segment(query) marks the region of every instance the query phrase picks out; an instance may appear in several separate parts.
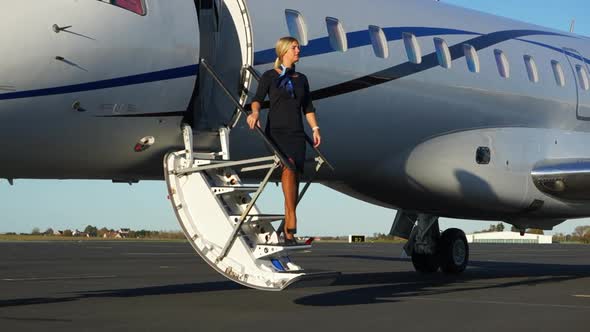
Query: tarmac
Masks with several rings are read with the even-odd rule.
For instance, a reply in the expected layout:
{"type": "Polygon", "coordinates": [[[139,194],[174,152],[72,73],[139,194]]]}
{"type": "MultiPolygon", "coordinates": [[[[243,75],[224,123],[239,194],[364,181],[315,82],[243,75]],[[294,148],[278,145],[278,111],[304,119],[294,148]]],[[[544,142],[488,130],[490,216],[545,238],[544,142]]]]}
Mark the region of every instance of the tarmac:
{"type": "Polygon", "coordinates": [[[0,242],[0,331],[272,331],[314,331],[325,330],[350,331],[590,331],[590,245],[533,245],[471,244],[470,249],[471,265],[459,276],[416,274],[410,260],[400,258],[402,246],[397,244],[335,244],[316,242],[312,252],[291,256],[295,262],[307,268],[343,272],[331,285],[288,289],[282,292],[266,292],[248,289],[224,279],[198,257],[188,243],[162,242],[0,242]]]}

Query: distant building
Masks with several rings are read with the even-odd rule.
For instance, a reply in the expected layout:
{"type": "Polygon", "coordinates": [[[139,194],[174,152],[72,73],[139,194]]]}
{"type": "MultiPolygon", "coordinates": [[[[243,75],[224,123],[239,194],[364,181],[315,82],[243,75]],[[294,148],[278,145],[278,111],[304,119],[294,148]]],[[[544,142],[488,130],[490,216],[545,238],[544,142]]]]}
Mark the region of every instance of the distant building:
{"type": "Polygon", "coordinates": [[[107,232],[103,234],[103,238],[116,238],[118,234],[119,233],[112,231],[114,232],[108,231],[110,232],[107,232]]]}
{"type": "Polygon", "coordinates": [[[124,239],[128,237],[129,237],[129,233],[131,232],[131,229],[127,228],[120,228],[115,235],[115,238],[118,239],[124,239]]]}
{"type": "Polygon", "coordinates": [[[90,237],[88,233],[82,232],[78,230],[74,230],[76,231],[72,232],[72,236],[75,237],[90,237]]]}
{"type": "Polygon", "coordinates": [[[552,235],[525,234],[522,236],[517,232],[486,232],[484,233],[480,233],[470,234],[466,235],[468,243],[497,243],[520,244],[552,244],[552,235]]]}
{"type": "Polygon", "coordinates": [[[60,230],[55,230],[57,231],[54,231],[53,235],[59,236],[63,236],[63,234],[64,232],[60,230]]]}

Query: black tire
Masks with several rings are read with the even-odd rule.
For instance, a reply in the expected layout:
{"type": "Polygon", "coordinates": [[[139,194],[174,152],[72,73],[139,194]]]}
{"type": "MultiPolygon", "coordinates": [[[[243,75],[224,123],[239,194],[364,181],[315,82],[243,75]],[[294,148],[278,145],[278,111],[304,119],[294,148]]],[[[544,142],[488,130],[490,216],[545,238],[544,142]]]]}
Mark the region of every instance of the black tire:
{"type": "Polygon", "coordinates": [[[426,274],[433,273],[437,272],[439,268],[439,260],[437,255],[420,254],[414,253],[412,255],[412,262],[416,271],[422,273],[426,274]]]}
{"type": "Polygon", "coordinates": [[[465,234],[461,229],[451,228],[443,232],[440,239],[438,248],[439,260],[441,269],[444,273],[451,274],[458,274],[462,272],[466,269],[469,259],[469,248],[465,234]]]}

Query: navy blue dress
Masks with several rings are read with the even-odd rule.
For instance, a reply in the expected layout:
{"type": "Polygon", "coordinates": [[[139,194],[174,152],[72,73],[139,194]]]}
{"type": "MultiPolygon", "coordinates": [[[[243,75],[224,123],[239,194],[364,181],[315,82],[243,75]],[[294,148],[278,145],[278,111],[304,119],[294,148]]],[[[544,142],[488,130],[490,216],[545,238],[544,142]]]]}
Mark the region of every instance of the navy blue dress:
{"type": "Polygon", "coordinates": [[[294,89],[294,97],[291,96],[287,90],[278,87],[278,82],[280,75],[276,70],[272,69],[263,74],[259,83],[256,94],[253,100],[262,104],[268,94],[270,101],[270,109],[265,131],[283,154],[292,160],[299,172],[303,172],[305,157],[306,143],[302,115],[316,111],[311,100],[309,84],[306,76],[300,73],[296,73],[291,79],[294,89]]]}

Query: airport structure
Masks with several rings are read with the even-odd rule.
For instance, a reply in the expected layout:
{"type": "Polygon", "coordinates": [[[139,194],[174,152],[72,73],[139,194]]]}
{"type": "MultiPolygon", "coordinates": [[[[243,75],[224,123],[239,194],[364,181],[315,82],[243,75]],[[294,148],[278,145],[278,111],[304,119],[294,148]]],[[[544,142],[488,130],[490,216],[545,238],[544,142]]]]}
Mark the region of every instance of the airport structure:
{"type": "Polygon", "coordinates": [[[513,244],[517,243],[524,244],[552,244],[552,236],[550,235],[529,234],[527,233],[521,236],[519,232],[486,232],[484,233],[468,234],[466,236],[468,243],[508,243],[513,244]]]}

